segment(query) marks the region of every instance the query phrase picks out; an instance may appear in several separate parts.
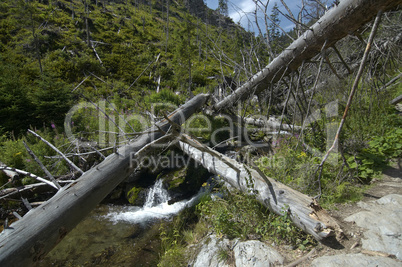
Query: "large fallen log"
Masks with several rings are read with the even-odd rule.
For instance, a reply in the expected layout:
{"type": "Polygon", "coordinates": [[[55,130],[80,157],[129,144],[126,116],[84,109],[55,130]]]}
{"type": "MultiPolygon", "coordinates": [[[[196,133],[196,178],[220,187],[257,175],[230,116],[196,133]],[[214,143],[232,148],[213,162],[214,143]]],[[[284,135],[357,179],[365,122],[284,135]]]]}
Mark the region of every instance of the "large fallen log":
{"type": "Polygon", "coordinates": [[[310,59],[319,53],[323,48],[327,48],[332,46],[339,40],[352,33],[368,22],[376,15],[379,10],[386,11],[402,4],[402,0],[342,0],[336,6],[332,8],[324,15],[300,37],[296,40],[268,65],[263,69],[238,88],[230,95],[226,97],[212,107],[212,112],[221,110],[233,105],[238,100],[247,98],[252,94],[257,94],[268,88],[270,83],[274,83],[282,77],[285,72],[289,73],[296,70],[301,65],[303,61],[310,59]]]}
{"type": "Polygon", "coordinates": [[[342,232],[336,221],[332,218],[310,197],[290,188],[283,184],[265,176],[263,173],[256,168],[251,168],[205,146],[188,136],[182,135],[179,145],[182,150],[197,162],[201,164],[211,172],[217,175],[232,186],[244,192],[255,194],[257,200],[276,214],[281,215],[288,213],[294,224],[305,232],[310,234],[317,240],[324,243],[336,235],[340,235],[342,232]]]}
{"type": "MultiPolygon", "coordinates": [[[[78,180],[57,192],[52,198],[42,205],[30,211],[21,219],[5,229],[0,234],[0,266],[29,266],[43,258],[69,232],[109,193],[121,182],[132,173],[137,166],[138,160],[132,160],[133,156],[141,158],[142,155],[146,155],[149,151],[141,150],[144,146],[162,136],[170,127],[169,121],[165,119],[150,129],[148,134],[143,135],[130,144],[123,147],[108,157],[100,164],[83,174],[78,180]]],[[[171,120],[180,125],[198,109],[204,105],[209,95],[201,94],[192,99],[167,117],[171,120]]]]}

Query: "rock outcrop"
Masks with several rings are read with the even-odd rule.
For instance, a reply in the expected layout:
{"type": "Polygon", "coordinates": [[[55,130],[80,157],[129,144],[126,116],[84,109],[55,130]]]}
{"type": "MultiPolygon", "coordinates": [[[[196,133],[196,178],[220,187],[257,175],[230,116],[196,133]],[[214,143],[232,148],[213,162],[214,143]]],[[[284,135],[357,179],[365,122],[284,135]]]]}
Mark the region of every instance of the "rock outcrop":
{"type": "Polygon", "coordinates": [[[351,266],[356,266],[375,267],[380,266],[397,267],[401,266],[401,263],[397,261],[390,258],[379,256],[370,256],[359,253],[357,254],[341,254],[330,256],[323,256],[314,260],[311,265],[311,267],[328,267],[351,266]]]}
{"type": "Polygon", "coordinates": [[[393,255],[400,260],[402,260],[402,195],[394,194],[390,194],[372,202],[359,202],[358,206],[366,210],[354,214],[344,219],[349,222],[353,221],[360,227],[367,229],[364,233],[364,238],[362,238],[362,248],[368,250],[381,252],[393,255]]]}
{"type": "Polygon", "coordinates": [[[357,206],[365,210],[354,213],[343,220],[349,222],[353,222],[358,226],[363,228],[363,236],[361,240],[361,253],[347,254],[341,254],[329,256],[323,256],[316,259],[312,262],[311,266],[364,266],[368,267],[373,266],[402,266],[402,204],[402,194],[390,194],[373,201],[357,203],[357,206]]]}
{"type": "Polygon", "coordinates": [[[214,234],[205,239],[200,246],[200,249],[194,260],[189,263],[189,266],[196,267],[218,267],[235,266],[242,267],[273,266],[282,265],[284,262],[284,257],[281,255],[273,248],[260,241],[252,240],[242,242],[238,239],[233,240],[229,240],[225,238],[219,240],[214,234]]]}

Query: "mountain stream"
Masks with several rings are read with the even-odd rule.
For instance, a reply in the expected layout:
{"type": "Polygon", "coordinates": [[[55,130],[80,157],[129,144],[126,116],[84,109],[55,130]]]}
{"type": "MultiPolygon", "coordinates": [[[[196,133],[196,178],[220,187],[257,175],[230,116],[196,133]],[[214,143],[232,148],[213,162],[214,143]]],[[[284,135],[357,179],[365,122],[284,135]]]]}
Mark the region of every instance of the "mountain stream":
{"type": "Polygon", "coordinates": [[[53,249],[41,262],[39,266],[115,266],[156,266],[159,256],[160,249],[159,228],[161,222],[170,218],[182,210],[186,207],[194,204],[202,193],[201,191],[190,199],[177,202],[171,205],[167,204],[170,198],[168,191],[163,187],[163,183],[160,178],[148,191],[145,203],[143,207],[131,206],[121,206],[105,204],[101,204],[94,210],[53,249]]]}

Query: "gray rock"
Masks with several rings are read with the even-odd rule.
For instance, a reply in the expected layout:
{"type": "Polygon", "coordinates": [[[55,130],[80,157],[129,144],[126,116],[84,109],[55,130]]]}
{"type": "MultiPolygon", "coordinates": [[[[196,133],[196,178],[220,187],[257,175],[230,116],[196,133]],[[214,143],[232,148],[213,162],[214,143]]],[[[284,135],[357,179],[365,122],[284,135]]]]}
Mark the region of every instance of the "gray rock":
{"type": "Polygon", "coordinates": [[[212,234],[203,244],[193,263],[188,265],[195,267],[224,267],[229,266],[228,263],[220,259],[219,255],[223,250],[229,253],[233,253],[235,266],[240,267],[256,267],[261,266],[261,267],[281,265],[283,264],[284,259],[276,250],[261,242],[252,240],[252,241],[239,242],[237,239],[232,241],[225,239],[219,239],[212,234]]]}
{"type": "Polygon", "coordinates": [[[323,256],[316,259],[312,262],[311,267],[321,267],[353,266],[376,267],[381,266],[394,267],[400,267],[401,263],[397,260],[385,257],[377,256],[373,256],[365,255],[360,253],[358,254],[342,254],[330,256],[323,256]]]}
{"type": "Polygon", "coordinates": [[[357,205],[368,210],[359,212],[348,217],[344,220],[349,222],[353,221],[360,227],[368,229],[368,230],[364,232],[364,237],[362,240],[362,247],[367,250],[378,251],[395,255],[400,260],[402,260],[402,195],[392,194],[368,203],[361,202],[357,205]]]}
{"type": "Polygon", "coordinates": [[[263,243],[259,241],[251,240],[252,241],[241,242],[237,244],[234,248],[234,252],[235,262],[236,266],[240,267],[261,267],[282,265],[284,260],[283,256],[279,254],[276,250],[263,243]]]}
{"type": "Polygon", "coordinates": [[[218,240],[216,236],[212,235],[211,236],[207,238],[205,242],[203,244],[193,264],[190,264],[190,266],[197,267],[224,267],[229,266],[224,262],[220,260],[218,254],[220,249],[227,249],[229,245],[229,240],[225,239],[221,240],[218,240]]]}

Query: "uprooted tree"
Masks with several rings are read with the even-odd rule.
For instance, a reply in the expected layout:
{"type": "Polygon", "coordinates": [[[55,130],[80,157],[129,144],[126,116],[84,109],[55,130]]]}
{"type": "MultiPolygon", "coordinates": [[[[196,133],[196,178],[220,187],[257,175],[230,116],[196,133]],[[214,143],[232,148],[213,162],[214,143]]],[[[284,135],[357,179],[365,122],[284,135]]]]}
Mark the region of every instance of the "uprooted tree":
{"type": "MultiPolygon", "coordinates": [[[[203,109],[208,115],[218,115],[224,113],[238,101],[263,92],[269,88],[273,91],[272,85],[279,82],[286,76],[294,75],[305,62],[320,54],[322,63],[326,57],[325,51],[347,35],[356,31],[379,13],[396,7],[401,4],[402,0],[344,0],[329,11],[267,66],[225,98],[205,108],[210,95],[200,94],[193,98],[124,147],[117,149],[101,163],[86,172],[78,179],[61,188],[53,182],[58,191],[53,197],[38,207],[31,210],[16,222],[6,227],[0,235],[0,264],[6,266],[18,266],[31,264],[40,260],[58,243],[109,193],[135,170],[143,156],[158,148],[177,144],[183,151],[210,171],[220,175],[223,180],[245,192],[256,195],[257,200],[277,214],[282,214],[285,208],[296,226],[315,237],[318,241],[325,242],[342,231],[332,218],[322,210],[312,198],[290,188],[266,176],[252,165],[241,164],[202,144],[192,137],[181,133],[180,126],[189,117],[197,111],[203,109]]],[[[276,128],[294,129],[290,125],[286,127],[281,123],[276,128]]],[[[285,106],[289,101],[291,90],[287,94],[285,106]]],[[[317,78],[312,89],[314,94],[317,84],[317,78]]],[[[9,168],[9,172],[16,171],[9,168]]],[[[296,102],[297,91],[294,98],[296,102]]]]}

